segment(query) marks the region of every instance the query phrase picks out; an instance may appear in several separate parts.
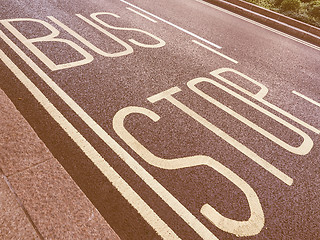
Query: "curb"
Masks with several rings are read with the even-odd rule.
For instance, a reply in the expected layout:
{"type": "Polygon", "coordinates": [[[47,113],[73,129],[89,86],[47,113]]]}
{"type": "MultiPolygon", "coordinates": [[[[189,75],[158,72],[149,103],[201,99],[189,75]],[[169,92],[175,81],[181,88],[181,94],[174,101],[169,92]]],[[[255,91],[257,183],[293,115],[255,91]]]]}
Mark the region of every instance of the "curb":
{"type": "Polygon", "coordinates": [[[119,236],[115,232],[98,211],[58,161],[54,157],[26,120],[24,118],[1,88],[0,89],[0,202],[0,239],[35,239],[39,240],[48,239],[97,239],[120,240],[119,236]]]}
{"type": "Polygon", "coordinates": [[[258,6],[254,4],[241,0],[204,0],[204,1],[215,5],[231,11],[238,14],[264,24],[268,26],[276,29],[318,46],[320,46],[320,28],[316,27],[294,19],[275,12],[258,6]]]}

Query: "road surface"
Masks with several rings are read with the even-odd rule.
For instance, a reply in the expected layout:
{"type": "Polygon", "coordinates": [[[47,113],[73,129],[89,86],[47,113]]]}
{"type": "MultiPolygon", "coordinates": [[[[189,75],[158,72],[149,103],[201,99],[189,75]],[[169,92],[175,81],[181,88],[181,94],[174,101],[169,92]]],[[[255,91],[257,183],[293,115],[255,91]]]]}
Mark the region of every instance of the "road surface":
{"type": "Polygon", "coordinates": [[[8,0],[2,6],[0,14],[0,60],[1,78],[0,85],[56,157],[120,237],[124,239],[320,239],[320,138],[320,48],[209,4],[196,0],[153,1],[137,0],[16,1],[8,0]]]}

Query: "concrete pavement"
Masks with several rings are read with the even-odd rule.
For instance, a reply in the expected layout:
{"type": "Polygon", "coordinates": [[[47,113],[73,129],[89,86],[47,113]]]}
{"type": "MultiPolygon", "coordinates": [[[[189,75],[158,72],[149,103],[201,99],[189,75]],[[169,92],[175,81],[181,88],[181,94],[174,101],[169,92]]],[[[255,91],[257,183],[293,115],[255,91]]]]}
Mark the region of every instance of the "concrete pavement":
{"type": "Polygon", "coordinates": [[[0,90],[0,176],[0,239],[108,239],[113,240],[120,239],[88,199],[46,147],[2,90],[0,90]]]}

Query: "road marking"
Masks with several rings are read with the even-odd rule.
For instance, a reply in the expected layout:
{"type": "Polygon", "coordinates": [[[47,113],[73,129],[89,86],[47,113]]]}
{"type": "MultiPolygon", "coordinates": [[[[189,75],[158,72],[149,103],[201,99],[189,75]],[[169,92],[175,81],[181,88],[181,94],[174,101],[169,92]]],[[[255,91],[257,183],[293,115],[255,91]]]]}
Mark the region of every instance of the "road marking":
{"type": "MultiPolygon", "coordinates": [[[[42,80],[86,123],[88,127],[94,131],[137,175],[154,191],[200,236],[206,240],[218,240],[216,236],[212,233],[187,209],[165,188],[150,174],[128,153],[106,132],[68,95],[43,71],[18,47],[0,30],[0,36],[26,63],[33,71],[37,73],[42,80]]],[[[21,72],[18,68],[14,68],[4,56],[4,63],[11,69],[19,73],[17,77],[28,84],[25,84],[31,93],[36,92],[36,98],[40,98],[42,104],[48,112],[61,126],[86,154],[89,158],[114,185],[140,214],[155,230],[162,238],[170,240],[179,238],[154,212],[131,188],[127,190],[129,186],[118,174],[96,151],[87,141],[64,117],[52,104],[38,95],[45,97],[29,79],[31,83],[27,82],[26,79],[21,77],[21,72]]],[[[4,53],[1,53],[2,58],[4,53]]]]}
{"type": "Polygon", "coordinates": [[[145,10],[130,3],[126,1],[122,0],[120,0],[120,1],[137,9],[151,16],[176,28],[198,39],[209,44],[210,45],[219,49],[223,48],[222,47],[207,40],[187,30],[172,23],[153,14],[145,10]]]}
{"type": "Polygon", "coordinates": [[[320,107],[320,103],[319,103],[312,99],[302,94],[295,91],[292,91],[292,93],[304,99],[317,106],[320,107]]]}
{"type": "MultiPolygon", "coordinates": [[[[117,15],[112,13],[104,12],[97,12],[99,13],[94,13],[90,14],[90,17],[95,20],[95,21],[108,28],[114,29],[116,30],[120,30],[140,32],[145,34],[159,42],[160,43],[154,44],[146,44],[139,42],[134,39],[129,39],[128,41],[138,46],[148,48],[159,48],[165,45],[166,44],[163,40],[152,34],[143,30],[135,28],[130,28],[118,27],[110,25],[104,21],[99,18],[98,16],[103,15],[108,15],[112,16],[116,18],[120,18],[121,17],[117,15]]],[[[81,14],[76,14],[76,16],[79,16],[81,14]]]]}
{"type": "Polygon", "coordinates": [[[157,23],[157,21],[139,12],[131,8],[127,7],[125,8],[139,15],[152,22],[157,23]]]}
{"type": "MultiPolygon", "coordinates": [[[[312,126],[289,113],[263,99],[267,95],[267,91],[259,91],[259,93],[258,94],[254,94],[225,78],[221,76],[220,75],[220,74],[226,72],[230,72],[228,71],[235,73],[249,81],[258,85],[259,86],[263,86],[263,84],[259,83],[242,73],[233,69],[229,68],[221,68],[211,72],[210,74],[215,77],[229,85],[249,96],[255,99],[263,104],[268,107],[274,110],[290,119],[316,133],[316,134],[320,134],[320,130],[312,126]]],[[[237,95],[234,91],[234,96],[237,96],[237,98],[267,115],[271,116],[269,117],[275,116],[274,119],[276,119],[276,116],[267,110],[254,103],[238,94],[237,95]]],[[[227,88],[226,89],[227,92],[233,91],[227,88]]],[[[226,88],[222,86],[221,88],[226,88]]]]}
{"type": "MultiPolygon", "coordinates": [[[[94,164],[113,185],[122,195],[138,212],[150,225],[163,239],[180,239],[173,231],[150,207],[128,184],[105,160],[96,150],[78,131],[59,111],[32,82],[10,59],[0,48],[0,58],[5,64],[14,74],[51,116],[71,138],[94,164]]],[[[30,67],[34,68],[35,67],[37,72],[41,78],[49,78],[45,73],[38,69],[32,61],[19,50],[16,53],[26,61],[30,67]]],[[[13,47],[12,42],[4,36],[3,32],[0,30],[0,36],[6,42],[10,41],[10,47],[13,47]]],[[[87,119],[90,119],[89,115],[87,119]]],[[[77,104],[75,107],[78,108],[77,104]]],[[[16,47],[14,47],[16,52],[16,47]]]]}
{"type": "Polygon", "coordinates": [[[142,158],[151,165],[161,168],[170,170],[187,168],[199,166],[206,166],[211,168],[216,171],[230,181],[236,186],[245,194],[250,210],[250,216],[248,220],[244,221],[240,220],[240,221],[223,216],[217,210],[207,203],[203,204],[200,211],[209,221],[223,231],[239,236],[250,236],[257,235],[262,229],[264,225],[265,219],[260,201],[256,193],[247,182],[246,182],[240,177],[222,164],[216,160],[208,156],[202,155],[189,156],[185,157],[171,159],[167,159],[156,156],[145,147],[135,138],[128,132],[124,125],[125,118],[129,115],[134,114],[142,114],[150,118],[152,121],[156,122],[161,118],[156,113],[146,108],[134,106],[129,106],[118,111],[115,115],[113,121],[113,127],[115,131],[121,138],[124,141],[142,158]]]}
{"type": "Polygon", "coordinates": [[[226,13],[253,24],[273,32],[290,39],[303,44],[310,47],[320,51],[320,47],[317,46],[302,40],[285,33],[262,24],[255,21],[242,16],[227,10],[214,5],[206,2],[202,0],[193,0],[215,9],[226,13]]]}
{"type": "Polygon", "coordinates": [[[148,99],[152,104],[162,99],[166,99],[167,100],[178,108],[208,129],[225,141],[231,145],[243,154],[252,160],[267,171],[285,183],[290,186],[293,184],[293,179],[284,173],[262,158],[255,153],[244,145],[239,142],[217,127],[201,116],[172,96],[174,94],[182,90],[177,87],[172,88],[167,90],[150,97],[148,99]]]}
{"type": "Polygon", "coordinates": [[[201,46],[214,53],[232,62],[237,64],[239,62],[235,60],[215,50],[195,40],[193,40],[191,41],[201,46]]]}
{"type": "Polygon", "coordinates": [[[29,18],[18,18],[12,19],[0,20],[0,22],[34,54],[52,71],[59,70],[84,65],[89,63],[93,61],[94,59],[92,55],[78,45],[71,41],[66,39],[58,38],[60,32],[54,27],[48,23],[42,20],[29,18]],[[71,47],[84,57],[84,59],[72,62],[65,63],[61,64],[56,64],[39,49],[35,44],[39,42],[60,42],[68,45],[71,47]],[[44,26],[50,33],[47,35],[28,39],[13,26],[10,22],[16,22],[16,21],[20,22],[24,21],[29,22],[35,22],[44,26]]]}
{"type": "Polygon", "coordinates": [[[219,83],[212,79],[206,78],[197,78],[188,82],[187,84],[190,89],[217,107],[223,110],[235,118],[253,129],[259,133],[280,146],[286,150],[299,155],[305,155],[309,153],[314,145],[312,140],[306,133],[279,117],[266,110],[262,112],[260,107],[260,109],[249,100],[243,97],[219,83]],[[196,85],[203,82],[211,84],[219,88],[234,97],[263,113],[267,116],[299,135],[303,138],[303,142],[298,146],[293,146],[279,139],[269,132],[260,127],[243,116],[234,111],[230,108],[224,105],[196,87],[196,85]]]}
{"type": "MultiPolygon", "coordinates": [[[[125,56],[134,52],[133,48],[125,42],[120,39],[114,35],[97,25],[87,19],[87,18],[83,19],[84,17],[82,19],[92,26],[106,35],[123,47],[125,48],[125,50],[121,52],[113,53],[108,53],[102,50],[91,43],[79,34],[52,16],[48,16],[49,19],[67,32],[75,38],[81,42],[93,51],[103,56],[108,57],[114,57],[125,56]]],[[[81,18],[81,15],[77,17],[81,18]]]]}

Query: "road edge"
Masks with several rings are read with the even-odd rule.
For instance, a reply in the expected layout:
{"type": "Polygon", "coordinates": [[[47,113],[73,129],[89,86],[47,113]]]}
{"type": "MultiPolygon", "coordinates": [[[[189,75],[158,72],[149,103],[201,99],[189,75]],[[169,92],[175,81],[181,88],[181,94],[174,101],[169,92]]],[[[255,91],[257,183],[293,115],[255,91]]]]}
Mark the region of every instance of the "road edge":
{"type": "Polygon", "coordinates": [[[12,199],[7,201],[16,202],[6,207],[5,211],[0,213],[0,221],[7,223],[0,228],[0,239],[18,238],[32,234],[33,238],[38,239],[81,239],[85,237],[87,239],[99,239],[120,240],[119,237],[58,161],[52,154],[30,125],[17,109],[4,91],[0,88],[0,126],[1,131],[0,140],[0,173],[2,183],[0,193],[4,193],[12,199]]]}
{"type": "Polygon", "coordinates": [[[269,10],[248,2],[241,0],[201,0],[201,1],[209,3],[233,12],[258,22],[298,38],[313,44],[320,47],[320,28],[319,28],[286,16],[276,12],[269,10]]]}

